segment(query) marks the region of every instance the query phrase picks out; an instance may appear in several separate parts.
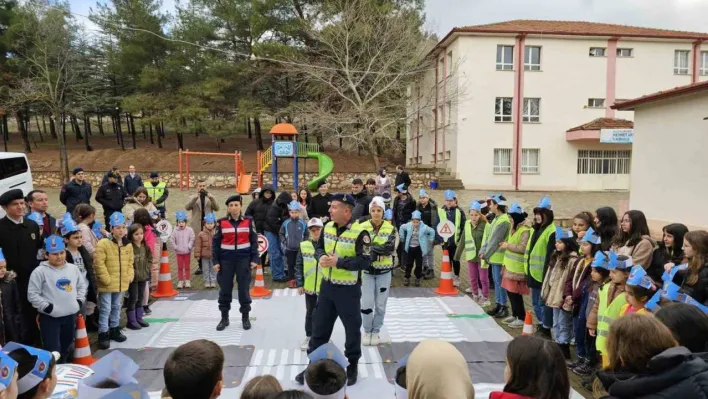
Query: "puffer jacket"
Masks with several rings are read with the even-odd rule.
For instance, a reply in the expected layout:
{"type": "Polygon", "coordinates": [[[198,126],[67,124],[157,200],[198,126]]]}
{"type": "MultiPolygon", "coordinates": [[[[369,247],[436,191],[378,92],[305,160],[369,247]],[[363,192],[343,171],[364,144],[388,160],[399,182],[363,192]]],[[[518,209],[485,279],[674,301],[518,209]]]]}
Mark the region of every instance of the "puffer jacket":
{"type": "Polygon", "coordinates": [[[291,195],[287,192],[281,192],[273,204],[269,207],[264,226],[264,231],[273,233],[278,235],[283,222],[289,218],[288,205],[292,200],[291,195]]]}
{"type": "Polygon", "coordinates": [[[253,218],[256,228],[257,233],[263,233],[265,228],[265,222],[268,211],[275,200],[275,193],[271,185],[265,185],[259,194],[258,198],[249,204],[246,210],[245,215],[253,218]],[[267,200],[264,195],[266,191],[271,192],[271,197],[267,200]]]}
{"type": "MultiPolygon", "coordinates": [[[[420,223],[418,228],[419,242],[423,257],[433,250],[433,245],[435,238],[435,230],[428,226],[422,223],[420,223]]],[[[404,248],[406,252],[408,252],[412,235],[414,230],[412,222],[408,222],[402,226],[399,231],[399,240],[404,243],[404,248]]]]}
{"type": "Polygon", "coordinates": [[[614,246],[612,249],[619,255],[631,256],[633,265],[641,265],[645,270],[648,269],[651,264],[654,251],[657,246],[656,242],[648,235],[644,235],[636,245],[630,246],[626,243],[622,247],[614,246]]]}
{"type": "Polygon", "coordinates": [[[135,211],[139,209],[144,208],[149,212],[157,212],[157,209],[154,204],[150,202],[146,205],[141,204],[135,197],[129,197],[125,200],[125,204],[122,210],[123,215],[124,214],[126,221],[132,223],[134,219],[134,215],[135,211]]]}
{"type": "Polygon", "coordinates": [[[645,373],[639,374],[617,371],[600,371],[597,376],[608,394],[607,399],[685,399],[708,399],[708,363],[693,354],[686,347],[673,347],[653,357],[649,362],[645,373]]]}
{"type": "Polygon", "coordinates": [[[134,275],[133,282],[142,282],[147,280],[150,274],[151,270],[152,258],[152,254],[147,244],[137,247],[132,244],[129,246],[133,247],[134,261],[133,265],[134,269],[134,275]]]}
{"type": "Polygon", "coordinates": [[[212,259],[212,243],[214,234],[214,230],[210,231],[205,229],[199,233],[197,237],[195,242],[194,253],[194,257],[198,259],[202,258],[207,259],[212,259]]]}
{"type": "Polygon", "coordinates": [[[569,275],[573,275],[578,256],[576,252],[571,252],[569,259],[565,263],[565,268],[562,268],[564,262],[560,256],[555,256],[550,260],[553,264],[546,275],[542,287],[542,296],[547,306],[553,308],[559,308],[563,305],[564,299],[564,292],[566,285],[566,281],[569,275]]]}
{"type": "Polygon", "coordinates": [[[113,238],[103,238],[98,243],[94,255],[94,267],[98,282],[98,289],[99,293],[117,293],[127,291],[129,284],[133,281],[134,275],[134,257],[133,248],[124,237],[121,247],[113,238]]]}

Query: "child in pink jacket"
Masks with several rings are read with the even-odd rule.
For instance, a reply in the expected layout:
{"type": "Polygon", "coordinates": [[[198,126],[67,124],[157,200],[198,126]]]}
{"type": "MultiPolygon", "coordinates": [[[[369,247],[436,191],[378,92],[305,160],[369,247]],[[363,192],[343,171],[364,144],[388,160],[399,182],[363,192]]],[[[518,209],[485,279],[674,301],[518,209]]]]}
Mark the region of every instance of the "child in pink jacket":
{"type": "Polygon", "coordinates": [[[191,288],[190,275],[190,269],[191,253],[194,246],[195,238],[195,234],[192,228],[187,225],[187,214],[183,211],[177,211],[176,214],[177,227],[174,231],[169,240],[171,246],[176,253],[178,268],[178,289],[187,288],[191,288]]]}

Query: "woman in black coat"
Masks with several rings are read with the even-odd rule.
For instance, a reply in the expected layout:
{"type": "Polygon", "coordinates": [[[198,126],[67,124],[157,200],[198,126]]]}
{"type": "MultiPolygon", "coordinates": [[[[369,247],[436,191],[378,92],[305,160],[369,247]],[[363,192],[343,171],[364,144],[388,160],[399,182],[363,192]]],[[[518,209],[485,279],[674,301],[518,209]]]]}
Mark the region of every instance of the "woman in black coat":
{"type": "Polygon", "coordinates": [[[281,192],[273,204],[269,208],[265,219],[264,228],[265,231],[278,235],[283,222],[289,217],[288,205],[292,200],[292,195],[288,192],[281,192]]]}
{"type": "Polygon", "coordinates": [[[253,218],[256,227],[256,231],[261,234],[263,234],[265,230],[265,222],[268,211],[275,200],[275,193],[271,185],[265,185],[258,194],[258,198],[249,204],[245,212],[245,216],[249,216],[253,218]]]}
{"type": "Polygon", "coordinates": [[[11,341],[18,342],[26,341],[27,331],[22,311],[22,303],[17,284],[15,280],[17,274],[13,271],[5,271],[4,275],[0,280],[0,291],[2,311],[0,314],[0,335],[1,333],[0,342],[2,346],[11,341]]]}

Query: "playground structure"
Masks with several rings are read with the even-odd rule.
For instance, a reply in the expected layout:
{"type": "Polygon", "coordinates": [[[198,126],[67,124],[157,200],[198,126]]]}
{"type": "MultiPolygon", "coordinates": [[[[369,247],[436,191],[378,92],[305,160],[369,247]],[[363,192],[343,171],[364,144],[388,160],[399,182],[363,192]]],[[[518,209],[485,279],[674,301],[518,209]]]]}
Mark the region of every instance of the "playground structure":
{"type": "Polygon", "coordinates": [[[257,155],[258,175],[259,173],[258,185],[262,186],[263,175],[270,166],[272,174],[272,183],[274,190],[278,190],[278,158],[293,158],[293,177],[294,190],[298,192],[299,180],[298,159],[301,158],[317,159],[319,172],[318,177],[307,183],[309,190],[316,190],[319,182],[323,181],[332,173],[334,165],[333,160],[328,156],[320,151],[320,146],[315,143],[305,143],[297,141],[298,131],[292,124],[286,123],[278,123],[270,131],[272,139],[272,143],[271,147],[257,155]]]}
{"type": "Polygon", "coordinates": [[[252,175],[245,173],[241,153],[236,150],[233,154],[229,153],[195,152],[187,150],[179,150],[179,184],[180,190],[189,190],[190,186],[190,156],[211,156],[233,157],[234,161],[234,184],[236,192],[243,194],[247,194],[250,190],[252,175]]]}

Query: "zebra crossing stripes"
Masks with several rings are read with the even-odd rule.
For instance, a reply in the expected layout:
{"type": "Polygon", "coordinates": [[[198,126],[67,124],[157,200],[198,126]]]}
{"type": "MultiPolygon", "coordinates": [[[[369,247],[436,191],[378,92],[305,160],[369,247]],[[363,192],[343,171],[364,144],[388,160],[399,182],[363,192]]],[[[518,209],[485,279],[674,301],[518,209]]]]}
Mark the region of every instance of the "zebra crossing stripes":
{"type": "Polygon", "coordinates": [[[287,289],[274,289],[272,295],[273,297],[286,296],[294,297],[298,296],[298,291],[299,290],[295,289],[285,288],[287,289]]]}
{"type": "Polygon", "coordinates": [[[428,339],[439,339],[451,342],[460,342],[468,340],[448,318],[411,319],[387,317],[385,321],[385,327],[388,332],[392,342],[419,342],[428,339]]]}
{"type": "Polygon", "coordinates": [[[413,315],[417,316],[426,315],[424,316],[433,315],[438,316],[443,313],[443,309],[439,305],[435,298],[407,298],[389,297],[388,299],[386,308],[387,314],[396,315],[413,315]]]}
{"type": "Polygon", "coordinates": [[[204,323],[198,322],[190,322],[178,321],[167,328],[154,345],[155,348],[177,347],[198,337],[212,341],[221,346],[233,345],[237,346],[240,345],[241,338],[244,332],[239,323],[233,323],[226,331],[217,331],[213,328],[205,328],[204,323]]]}
{"type": "MultiPolygon", "coordinates": [[[[249,365],[252,366],[271,367],[285,365],[295,365],[304,366],[309,363],[306,352],[299,349],[256,349],[249,365]]],[[[373,364],[382,363],[382,360],[376,347],[362,347],[362,356],[359,361],[359,364],[373,364]]]]}

